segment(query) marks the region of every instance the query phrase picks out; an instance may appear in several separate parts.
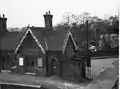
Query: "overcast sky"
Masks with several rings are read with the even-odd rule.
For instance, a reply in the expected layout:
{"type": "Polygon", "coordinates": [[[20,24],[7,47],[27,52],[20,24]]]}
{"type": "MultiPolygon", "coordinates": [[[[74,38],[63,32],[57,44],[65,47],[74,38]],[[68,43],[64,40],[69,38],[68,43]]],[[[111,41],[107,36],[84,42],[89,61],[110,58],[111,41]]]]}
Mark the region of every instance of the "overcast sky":
{"type": "Polygon", "coordinates": [[[44,21],[43,14],[48,11],[50,10],[52,15],[54,15],[53,20],[53,25],[54,25],[62,20],[62,15],[67,12],[71,12],[77,14],[75,13],[80,14],[82,12],[88,12],[92,15],[96,15],[102,17],[108,17],[109,15],[113,15],[118,14],[118,0],[0,0],[0,13],[2,16],[3,12],[8,19],[7,22],[8,27],[17,27],[28,26],[26,25],[30,24],[30,26],[38,26],[43,27],[44,25],[44,21]]]}

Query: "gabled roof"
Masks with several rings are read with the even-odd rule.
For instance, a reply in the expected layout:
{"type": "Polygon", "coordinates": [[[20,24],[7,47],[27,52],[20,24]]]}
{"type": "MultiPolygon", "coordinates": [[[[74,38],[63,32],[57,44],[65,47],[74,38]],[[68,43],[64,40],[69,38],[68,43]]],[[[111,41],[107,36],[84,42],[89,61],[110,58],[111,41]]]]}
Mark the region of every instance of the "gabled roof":
{"type": "Polygon", "coordinates": [[[24,33],[25,32],[6,32],[5,35],[0,38],[0,50],[15,50],[16,47],[19,43],[24,33]]]}
{"type": "MultiPolygon", "coordinates": [[[[71,32],[73,36],[73,37],[78,49],[80,50],[84,50],[85,48],[86,35],[86,31],[85,30],[84,25],[80,25],[82,26],[75,28],[71,28],[71,32]]],[[[89,37],[89,39],[90,39],[90,38],[89,37]]]]}
{"type": "Polygon", "coordinates": [[[48,31],[50,30],[43,27],[29,27],[31,31],[34,35],[38,41],[42,46],[44,50],[47,50],[47,46],[45,36],[48,34],[46,33],[50,33],[48,31]]]}
{"type": "Polygon", "coordinates": [[[78,27],[80,28],[71,28],[71,32],[74,38],[84,38],[85,36],[86,35],[83,27],[78,27]]]}
{"type": "MultiPolygon", "coordinates": [[[[45,49],[42,47],[42,45],[40,44],[40,41],[36,38],[35,34],[32,31],[30,27],[27,27],[27,29],[18,46],[17,47],[15,51],[16,54],[19,49],[19,48],[23,42],[29,31],[32,36],[34,38],[35,42],[37,43],[38,47],[40,47],[43,53],[45,54],[45,49]]],[[[43,41],[41,40],[43,44],[43,41]]],[[[41,38],[40,38],[41,39],[41,38]]]]}
{"type": "Polygon", "coordinates": [[[85,43],[86,39],[84,38],[74,38],[76,44],[78,48],[78,49],[82,50],[80,49],[85,49],[85,43]]]}
{"type": "Polygon", "coordinates": [[[38,45],[42,50],[45,54],[46,49],[47,50],[52,51],[62,51],[64,52],[67,42],[70,36],[72,38],[75,48],[77,49],[76,45],[72,36],[71,32],[67,30],[62,28],[62,30],[55,30],[57,31],[52,30],[52,31],[49,29],[44,28],[40,27],[28,27],[25,34],[20,43],[16,49],[15,53],[16,52],[17,52],[18,49],[22,43],[24,39],[27,34],[28,31],[31,31],[29,32],[33,35],[32,36],[36,41],[38,45]]]}
{"type": "Polygon", "coordinates": [[[42,46],[47,46],[43,48],[46,48],[46,50],[57,51],[55,50],[59,51],[63,51],[64,52],[67,42],[69,38],[69,35],[72,39],[74,44],[76,49],[77,49],[76,46],[76,45],[72,36],[71,32],[64,28],[53,29],[55,30],[51,31],[50,29],[40,28],[31,28],[32,32],[34,33],[36,37],[39,41],[41,44],[45,44],[42,46]],[[42,41],[41,43],[41,39],[44,39],[43,43],[42,41]]]}
{"type": "Polygon", "coordinates": [[[69,30],[66,36],[66,39],[65,39],[62,49],[63,47],[63,54],[67,45],[68,40],[71,38],[72,41],[76,51],[78,49],[74,39],[70,31],[71,30],[69,30]]]}
{"type": "Polygon", "coordinates": [[[57,50],[62,51],[63,50],[62,46],[63,47],[65,39],[67,35],[67,31],[65,30],[63,31],[54,31],[47,35],[49,36],[46,36],[47,46],[48,44],[48,50],[52,50],[53,51],[57,50]]]}

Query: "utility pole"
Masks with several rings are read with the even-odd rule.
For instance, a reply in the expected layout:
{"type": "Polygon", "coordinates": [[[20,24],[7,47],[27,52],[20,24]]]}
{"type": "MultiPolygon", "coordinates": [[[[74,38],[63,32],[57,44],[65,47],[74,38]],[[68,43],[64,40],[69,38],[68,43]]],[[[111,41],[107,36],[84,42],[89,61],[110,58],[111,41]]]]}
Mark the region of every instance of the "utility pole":
{"type": "Polygon", "coordinates": [[[88,30],[88,19],[86,22],[86,53],[88,56],[89,52],[89,44],[88,33],[89,35],[88,30]]]}
{"type": "Polygon", "coordinates": [[[87,72],[87,77],[91,77],[91,59],[90,55],[91,57],[89,50],[89,32],[88,23],[88,19],[85,24],[85,29],[86,27],[85,31],[86,37],[86,49],[85,56],[87,67],[86,65],[87,70],[86,68],[87,72]]]}

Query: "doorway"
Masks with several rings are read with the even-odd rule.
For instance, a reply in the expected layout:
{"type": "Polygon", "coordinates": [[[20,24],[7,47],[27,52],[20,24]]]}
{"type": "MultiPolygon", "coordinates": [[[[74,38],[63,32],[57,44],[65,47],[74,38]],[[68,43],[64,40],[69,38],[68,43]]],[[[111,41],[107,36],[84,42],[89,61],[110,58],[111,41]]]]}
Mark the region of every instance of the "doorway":
{"type": "Polygon", "coordinates": [[[58,76],[59,78],[60,72],[60,65],[58,60],[56,59],[51,59],[51,76],[58,76]]]}
{"type": "Polygon", "coordinates": [[[25,71],[28,73],[35,73],[35,69],[36,65],[35,59],[31,57],[26,57],[24,61],[25,61],[25,71]]]}
{"type": "Polygon", "coordinates": [[[3,55],[2,57],[1,61],[2,59],[1,64],[1,69],[3,70],[7,69],[5,67],[6,62],[5,64],[6,59],[3,55]]]}

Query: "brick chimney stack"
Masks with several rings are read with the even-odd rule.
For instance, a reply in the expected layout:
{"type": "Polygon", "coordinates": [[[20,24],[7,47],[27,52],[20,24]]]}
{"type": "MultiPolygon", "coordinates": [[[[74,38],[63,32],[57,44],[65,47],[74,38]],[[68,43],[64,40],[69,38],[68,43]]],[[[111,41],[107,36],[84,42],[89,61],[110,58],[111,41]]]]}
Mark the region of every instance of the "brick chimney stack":
{"type": "Polygon", "coordinates": [[[7,24],[7,19],[3,13],[3,16],[0,15],[0,29],[7,29],[7,25],[6,22],[7,24]]]}
{"type": "Polygon", "coordinates": [[[0,38],[5,35],[6,32],[8,32],[7,27],[7,19],[4,14],[2,16],[0,13],[0,38]]]}
{"type": "Polygon", "coordinates": [[[52,21],[53,15],[50,14],[50,10],[48,13],[47,11],[45,15],[43,15],[44,17],[45,24],[45,28],[50,29],[52,29],[52,21]]]}

